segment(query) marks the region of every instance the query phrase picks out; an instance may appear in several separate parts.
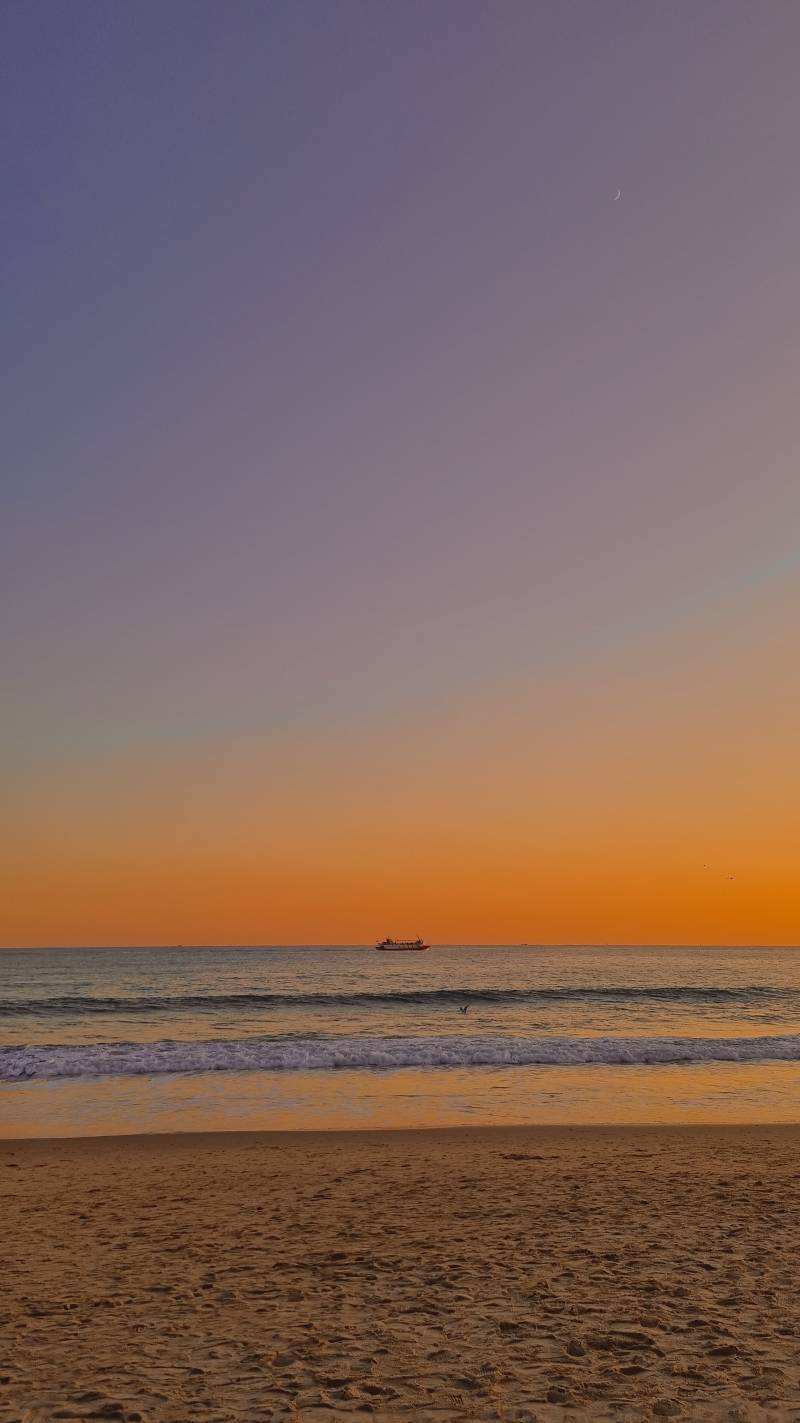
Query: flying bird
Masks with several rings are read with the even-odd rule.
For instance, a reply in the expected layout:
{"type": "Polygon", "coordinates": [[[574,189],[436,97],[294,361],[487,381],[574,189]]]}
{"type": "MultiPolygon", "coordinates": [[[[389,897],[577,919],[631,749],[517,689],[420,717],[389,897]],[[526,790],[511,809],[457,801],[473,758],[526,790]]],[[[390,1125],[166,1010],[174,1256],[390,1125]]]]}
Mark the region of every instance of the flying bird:
{"type": "Polygon", "coordinates": [[[467,1015],[469,1008],[469,1004],[464,1006],[460,1006],[459,1010],[461,1014],[467,1015]]]}
{"type": "Polygon", "coordinates": [[[618,188],[613,201],[618,202],[621,198],[621,189],[618,188]]]}

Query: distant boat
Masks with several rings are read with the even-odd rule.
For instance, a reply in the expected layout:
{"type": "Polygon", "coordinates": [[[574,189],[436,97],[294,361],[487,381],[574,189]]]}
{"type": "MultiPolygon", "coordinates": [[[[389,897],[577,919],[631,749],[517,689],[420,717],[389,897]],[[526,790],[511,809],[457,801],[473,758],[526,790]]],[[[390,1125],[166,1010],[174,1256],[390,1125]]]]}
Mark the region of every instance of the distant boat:
{"type": "Polygon", "coordinates": [[[375,946],[378,951],[424,951],[429,949],[430,945],[424,943],[422,939],[418,938],[414,940],[395,940],[391,938],[387,938],[378,942],[375,946]]]}

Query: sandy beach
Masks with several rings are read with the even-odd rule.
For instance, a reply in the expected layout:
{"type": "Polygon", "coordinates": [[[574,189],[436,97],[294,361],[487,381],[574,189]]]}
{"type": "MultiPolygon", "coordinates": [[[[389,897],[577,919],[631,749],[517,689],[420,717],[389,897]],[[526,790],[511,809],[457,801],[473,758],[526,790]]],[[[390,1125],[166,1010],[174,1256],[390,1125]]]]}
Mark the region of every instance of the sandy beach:
{"type": "Polygon", "coordinates": [[[0,1144],[4,1248],[0,1417],[4,1423],[86,1418],[247,1423],[251,1419],[489,1419],[800,1418],[797,1264],[800,1254],[800,1128],[507,1129],[428,1132],[163,1136],[0,1144]]]}

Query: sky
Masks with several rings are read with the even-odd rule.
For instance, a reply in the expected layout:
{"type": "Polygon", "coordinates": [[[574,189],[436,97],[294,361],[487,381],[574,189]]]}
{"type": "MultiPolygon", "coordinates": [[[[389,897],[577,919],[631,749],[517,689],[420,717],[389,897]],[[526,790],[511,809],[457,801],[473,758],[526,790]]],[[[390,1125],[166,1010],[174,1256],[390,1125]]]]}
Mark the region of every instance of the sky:
{"type": "Polygon", "coordinates": [[[436,942],[800,943],[800,400],[799,5],[738,0],[504,0],[310,2],[7,0],[0,13],[3,419],[0,423],[0,945],[359,942],[419,932],[436,942]]]}

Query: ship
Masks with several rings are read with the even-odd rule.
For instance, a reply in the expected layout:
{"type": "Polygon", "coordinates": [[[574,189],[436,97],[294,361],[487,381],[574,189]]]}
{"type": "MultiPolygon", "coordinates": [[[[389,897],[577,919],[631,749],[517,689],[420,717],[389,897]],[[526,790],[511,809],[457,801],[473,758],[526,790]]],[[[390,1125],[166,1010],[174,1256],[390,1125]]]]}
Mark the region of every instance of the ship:
{"type": "Polygon", "coordinates": [[[375,948],[380,951],[424,951],[429,949],[430,945],[424,943],[420,937],[414,940],[395,940],[391,938],[386,938],[376,943],[375,948]]]}

